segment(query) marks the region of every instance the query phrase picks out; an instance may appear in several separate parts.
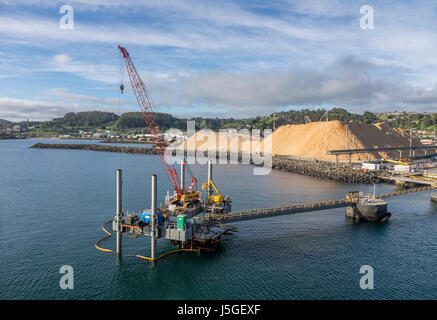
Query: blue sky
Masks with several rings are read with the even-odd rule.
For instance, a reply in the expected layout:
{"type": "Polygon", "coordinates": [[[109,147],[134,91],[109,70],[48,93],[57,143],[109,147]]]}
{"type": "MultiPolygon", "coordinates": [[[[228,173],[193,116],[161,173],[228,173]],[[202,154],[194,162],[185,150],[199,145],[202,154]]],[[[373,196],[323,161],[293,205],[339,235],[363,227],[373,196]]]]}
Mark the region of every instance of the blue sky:
{"type": "Polygon", "coordinates": [[[339,106],[358,113],[368,110],[376,112],[397,110],[414,111],[437,111],[437,38],[437,1],[369,1],[327,0],[237,1],[156,0],[140,1],[103,0],[91,1],[60,1],[0,0],[0,118],[15,120],[46,120],[71,112],[101,110],[119,113],[139,110],[129,85],[119,100],[118,44],[125,45],[160,111],[184,117],[201,116],[242,118],[270,114],[276,111],[307,107],[339,106]],[[60,6],[70,4],[74,10],[74,30],[63,30],[59,28],[60,6]],[[371,5],[374,10],[374,30],[360,29],[361,5],[371,5]]]}

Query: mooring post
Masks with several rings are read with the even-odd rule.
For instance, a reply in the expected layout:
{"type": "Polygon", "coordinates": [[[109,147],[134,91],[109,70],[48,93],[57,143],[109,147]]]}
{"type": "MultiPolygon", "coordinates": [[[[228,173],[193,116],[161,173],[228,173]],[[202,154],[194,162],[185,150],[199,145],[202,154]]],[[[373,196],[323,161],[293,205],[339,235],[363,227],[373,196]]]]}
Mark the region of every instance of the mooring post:
{"type": "Polygon", "coordinates": [[[121,223],[123,214],[122,203],[122,171],[121,169],[117,169],[116,182],[116,214],[115,218],[116,224],[116,253],[121,255],[122,251],[122,230],[121,223]]]}
{"type": "MultiPolygon", "coordinates": [[[[212,179],[212,161],[210,160],[208,160],[208,184],[212,179]]],[[[210,184],[208,190],[208,195],[211,195],[211,192],[212,188],[210,184]]]]}
{"type": "Polygon", "coordinates": [[[180,181],[181,186],[180,187],[182,191],[184,191],[185,185],[185,161],[184,157],[181,161],[181,183],[180,181]]]}
{"type": "Polygon", "coordinates": [[[157,194],[156,187],[157,189],[157,177],[154,173],[152,176],[151,198],[151,236],[150,234],[151,242],[151,258],[154,259],[156,258],[156,241],[157,235],[156,222],[157,216],[156,212],[157,194]]]}

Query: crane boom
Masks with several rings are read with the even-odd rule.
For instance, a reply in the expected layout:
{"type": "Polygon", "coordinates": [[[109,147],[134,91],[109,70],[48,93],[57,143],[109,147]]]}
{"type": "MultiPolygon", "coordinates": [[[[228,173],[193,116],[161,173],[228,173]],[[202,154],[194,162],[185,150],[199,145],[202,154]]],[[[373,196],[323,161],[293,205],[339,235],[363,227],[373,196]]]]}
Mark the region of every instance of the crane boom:
{"type": "Polygon", "coordinates": [[[150,134],[153,136],[153,140],[157,149],[157,151],[166,173],[174,190],[179,197],[181,196],[182,192],[179,182],[179,177],[173,163],[168,163],[165,158],[165,154],[166,144],[163,137],[160,134],[160,130],[156,118],[155,111],[156,107],[148,92],[133,63],[127,50],[123,47],[119,45],[118,47],[123,56],[129,76],[132,88],[142,112],[146,124],[150,134]]]}

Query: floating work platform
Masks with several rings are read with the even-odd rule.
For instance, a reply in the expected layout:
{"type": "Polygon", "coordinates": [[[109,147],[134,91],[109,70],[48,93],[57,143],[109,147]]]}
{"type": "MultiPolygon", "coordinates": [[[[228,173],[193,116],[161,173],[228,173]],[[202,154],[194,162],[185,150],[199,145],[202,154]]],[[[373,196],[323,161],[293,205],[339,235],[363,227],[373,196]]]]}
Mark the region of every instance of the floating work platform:
{"type": "MultiPolygon", "coordinates": [[[[152,175],[152,205],[150,210],[144,210],[138,214],[123,215],[122,206],[122,184],[121,171],[120,168],[117,172],[117,204],[115,217],[112,221],[112,228],[116,234],[116,254],[122,254],[122,234],[128,237],[146,236],[150,238],[151,256],[137,255],[137,257],[152,261],[156,260],[172,252],[189,251],[195,252],[216,250],[225,234],[231,234],[237,229],[228,223],[232,223],[263,218],[346,207],[346,216],[357,221],[384,222],[388,220],[391,214],[387,211],[388,203],[382,199],[409,193],[431,190],[435,186],[423,186],[415,188],[400,190],[380,195],[371,195],[356,191],[349,192],[344,199],[315,201],[280,206],[271,208],[253,209],[231,212],[231,200],[223,196],[218,197],[210,194],[210,184],[206,185],[208,195],[207,199],[202,199],[199,191],[190,191],[186,193],[186,197],[178,196],[168,197],[164,205],[157,208],[156,184],[157,180],[156,175],[152,175]],[[178,248],[156,257],[156,239],[164,239],[169,240],[178,248]],[[219,205],[218,199],[225,204],[219,205]]],[[[99,244],[112,234],[103,227],[103,229],[108,235],[96,243],[96,248],[105,252],[112,252],[112,250],[101,248],[99,244]]],[[[208,163],[208,181],[211,181],[212,171],[212,164],[208,163]]]]}

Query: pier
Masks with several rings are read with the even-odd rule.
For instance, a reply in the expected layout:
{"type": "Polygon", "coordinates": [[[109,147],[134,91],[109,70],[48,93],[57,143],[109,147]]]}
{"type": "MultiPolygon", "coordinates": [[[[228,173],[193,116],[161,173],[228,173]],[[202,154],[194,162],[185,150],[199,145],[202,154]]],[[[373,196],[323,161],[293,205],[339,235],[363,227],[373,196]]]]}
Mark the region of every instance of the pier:
{"type": "Polygon", "coordinates": [[[290,215],[300,213],[346,207],[354,205],[354,202],[346,199],[318,201],[286,205],[277,207],[242,210],[221,215],[213,215],[208,218],[210,219],[226,223],[250,220],[285,215],[290,215]]]}
{"type": "Polygon", "coordinates": [[[411,175],[407,176],[399,175],[396,175],[392,176],[382,176],[381,179],[392,182],[399,186],[416,186],[414,185],[426,186],[437,187],[437,179],[431,178],[427,178],[420,175],[411,175]]]}
{"type": "Polygon", "coordinates": [[[437,155],[437,145],[431,145],[427,146],[421,145],[423,146],[408,146],[410,147],[403,146],[395,147],[375,148],[353,149],[328,150],[327,155],[336,155],[336,166],[339,162],[338,158],[340,155],[344,155],[348,156],[349,165],[351,162],[351,158],[353,154],[367,154],[369,159],[371,154],[380,153],[380,152],[385,153],[385,158],[388,158],[387,152],[392,151],[399,151],[399,159],[403,158],[402,157],[402,152],[407,151],[412,152],[412,156],[414,159],[416,151],[423,151],[423,157],[431,157],[437,155]]]}
{"type": "MultiPolygon", "coordinates": [[[[351,197],[344,197],[346,198],[335,200],[312,201],[308,202],[286,205],[275,207],[243,210],[221,215],[214,215],[210,217],[210,219],[226,223],[250,220],[286,215],[290,215],[300,213],[316,211],[347,207],[355,207],[358,199],[351,197]]],[[[366,194],[362,194],[361,197],[368,199],[380,200],[402,195],[418,192],[428,191],[437,188],[437,186],[423,186],[421,187],[399,190],[384,194],[376,195],[366,194]]]]}

